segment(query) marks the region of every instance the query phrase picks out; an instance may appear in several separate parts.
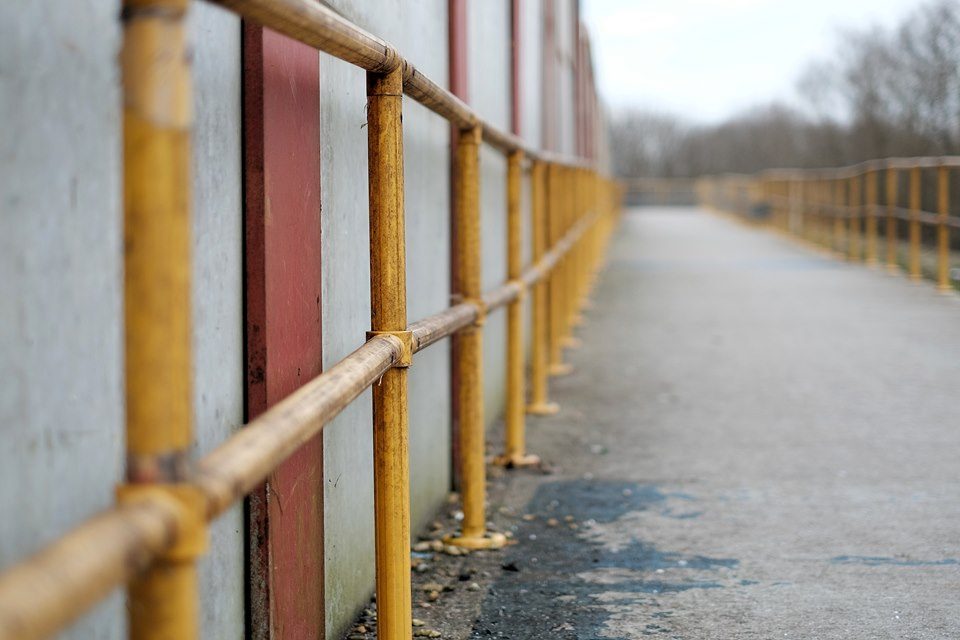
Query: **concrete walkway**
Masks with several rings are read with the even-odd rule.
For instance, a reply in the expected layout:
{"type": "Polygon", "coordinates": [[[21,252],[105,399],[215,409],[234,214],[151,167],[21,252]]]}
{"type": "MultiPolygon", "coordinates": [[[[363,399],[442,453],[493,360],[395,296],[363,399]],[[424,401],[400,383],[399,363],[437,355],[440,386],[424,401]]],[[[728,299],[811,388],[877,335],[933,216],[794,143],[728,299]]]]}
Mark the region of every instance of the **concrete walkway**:
{"type": "Polygon", "coordinates": [[[934,287],[824,256],[781,237],[693,209],[628,211],[583,331],[584,347],[570,355],[576,373],[554,382],[554,394],[564,407],[559,417],[530,421],[530,449],[559,467],[552,476],[517,471],[495,491],[496,525],[513,530],[522,543],[505,552],[502,569],[492,572],[471,637],[574,638],[958,638],[960,629],[960,298],[936,294],[934,287]]]}

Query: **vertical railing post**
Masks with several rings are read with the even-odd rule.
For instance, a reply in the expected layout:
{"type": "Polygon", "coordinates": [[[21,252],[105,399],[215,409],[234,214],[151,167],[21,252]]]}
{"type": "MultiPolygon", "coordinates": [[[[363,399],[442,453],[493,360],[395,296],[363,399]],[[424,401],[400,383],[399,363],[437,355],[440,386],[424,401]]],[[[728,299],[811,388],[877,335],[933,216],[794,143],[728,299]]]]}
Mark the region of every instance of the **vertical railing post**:
{"type": "Polygon", "coordinates": [[[861,257],[861,240],[860,217],[861,195],[861,175],[855,175],[848,179],[850,183],[849,194],[849,252],[848,256],[850,260],[859,261],[861,257]]]}
{"type": "Polygon", "coordinates": [[[473,326],[460,330],[456,358],[458,371],[457,406],[461,448],[461,491],[464,517],[459,535],[447,537],[449,544],[475,549],[501,547],[506,541],[502,534],[488,534],[486,530],[485,492],[486,488],[482,343],[482,332],[486,311],[483,304],[481,286],[480,189],[479,152],[482,130],[478,126],[460,131],[456,152],[456,214],[457,239],[456,253],[458,260],[456,290],[461,299],[476,306],[479,315],[473,326]]]}
{"type": "MultiPolygon", "coordinates": [[[[588,277],[588,297],[592,292],[596,282],[600,266],[600,247],[603,222],[605,216],[602,192],[603,188],[601,178],[596,170],[591,170],[591,203],[593,212],[595,216],[591,224],[589,249],[590,261],[590,273],[588,277]]],[[[592,306],[588,298],[585,302],[585,309],[592,306]]]]}
{"type": "Polygon", "coordinates": [[[827,244],[826,236],[827,226],[827,208],[829,205],[829,200],[827,197],[827,184],[825,180],[821,179],[817,181],[817,231],[814,240],[820,244],[827,244]]]}
{"type": "MultiPolygon", "coordinates": [[[[585,320],[584,313],[589,307],[588,298],[589,281],[588,277],[589,271],[589,229],[581,226],[581,233],[577,241],[578,253],[577,302],[578,326],[583,324],[585,320]]],[[[581,196],[580,201],[580,218],[577,223],[583,224],[589,214],[593,211],[591,195],[591,179],[590,171],[585,168],[580,171],[581,196]]],[[[671,190],[671,199],[674,197],[671,190]]]]}
{"type": "MultiPolygon", "coordinates": [[[[572,327],[580,327],[584,321],[582,310],[583,268],[584,257],[583,252],[583,235],[576,240],[572,249],[572,286],[571,299],[572,327]]],[[[575,208],[573,224],[578,225],[583,217],[586,209],[585,203],[587,194],[585,176],[585,169],[578,168],[574,170],[574,196],[573,200],[575,208]]],[[[574,338],[571,345],[577,347],[581,344],[579,339],[574,338]]]]}
{"type": "Polygon", "coordinates": [[[805,193],[805,197],[807,202],[806,212],[805,235],[806,239],[811,242],[815,242],[816,238],[816,226],[818,215],[818,208],[816,188],[816,178],[806,181],[807,188],[805,193]]]}
{"type": "Polygon", "coordinates": [[[938,169],[938,207],[937,230],[937,286],[940,291],[951,291],[949,270],[950,256],[950,244],[948,220],[950,214],[949,175],[949,168],[945,165],[941,165],[938,169]]]}
{"type": "Polygon", "coordinates": [[[807,193],[807,197],[809,201],[809,228],[808,240],[815,243],[820,241],[823,227],[824,212],[822,198],[822,183],[820,179],[814,178],[809,183],[809,189],[807,193]]]}
{"type": "MultiPolygon", "coordinates": [[[[548,327],[548,286],[550,275],[548,273],[533,286],[531,372],[531,397],[527,412],[534,415],[553,415],[559,410],[558,406],[548,401],[548,362],[550,349],[548,327]]],[[[532,246],[532,259],[536,264],[546,252],[547,241],[546,214],[546,168],[543,161],[534,161],[531,171],[531,201],[532,219],[531,224],[532,246]]]]}
{"type": "Polygon", "coordinates": [[[800,215],[799,232],[797,235],[801,238],[805,238],[808,236],[809,222],[809,208],[810,204],[809,197],[809,179],[804,179],[800,184],[800,215]]]}
{"type": "Polygon", "coordinates": [[[877,242],[877,211],[878,189],[878,170],[872,167],[867,170],[866,177],[866,262],[870,265],[876,265],[878,261],[877,242]]]}
{"type": "Polygon", "coordinates": [[[889,272],[898,272],[897,256],[898,250],[898,228],[896,214],[898,195],[898,178],[897,169],[892,166],[888,166],[886,175],[886,264],[889,272]]]}
{"type": "Polygon", "coordinates": [[[835,217],[836,213],[833,200],[833,188],[831,179],[825,177],[823,180],[823,189],[822,194],[824,211],[823,230],[824,238],[823,242],[825,250],[832,250],[835,243],[835,217]]]}
{"type": "Polygon", "coordinates": [[[396,337],[402,346],[402,357],[373,387],[373,440],[376,570],[376,588],[378,608],[378,638],[393,640],[410,637],[412,620],[409,552],[410,544],[408,426],[408,391],[407,368],[411,362],[411,335],[407,329],[402,111],[402,67],[385,73],[367,73],[367,109],[370,255],[371,335],[386,334],[396,337]]]}
{"type": "MultiPolygon", "coordinates": [[[[549,332],[548,373],[552,376],[565,375],[571,371],[571,367],[563,361],[563,344],[565,321],[564,289],[565,285],[565,257],[554,264],[549,277],[549,332]]],[[[547,168],[548,234],[548,249],[552,250],[563,236],[565,200],[568,196],[565,189],[566,178],[563,167],[552,163],[547,168]]]]}
{"type": "Polygon", "coordinates": [[[525,435],[525,406],[523,323],[523,300],[527,294],[522,279],[522,167],[524,156],[523,151],[513,151],[507,158],[507,279],[518,287],[520,295],[507,306],[507,321],[505,429],[505,452],[495,460],[499,464],[509,467],[529,466],[539,463],[539,457],[526,454],[525,435]]]}
{"type": "MultiPolygon", "coordinates": [[[[580,246],[579,241],[573,243],[569,248],[565,257],[566,271],[565,283],[566,321],[566,332],[563,343],[565,348],[577,348],[582,345],[580,341],[574,334],[574,329],[581,324],[583,319],[579,312],[579,280],[580,246]]],[[[568,218],[565,227],[565,233],[571,231],[578,221],[580,215],[583,195],[583,185],[581,179],[581,170],[577,168],[569,168],[566,182],[568,186],[567,209],[568,218]]]]}
{"type": "Polygon", "coordinates": [[[833,201],[835,214],[834,223],[834,232],[835,244],[833,250],[844,256],[847,251],[843,245],[846,239],[845,234],[846,225],[845,220],[846,215],[845,198],[845,184],[844,179],[833,179],[834,194],[833,201]]]}
{"type": "Polygon", "coordinates": [[[128,593],[129,637],[137,639],[182,638],[188,640],[199,636],[198,583],[196,561],[206,545],[205,505],[200,495],[189,483],[193,420],[191,357],[191,213],[190,208],[192,96],[186,29],[187,0],[129,0],[123,6],[124,39],[121,60],[124,95],[124,267],[126,426],[127,463],[125,484],[118,488],[119,502],[164,501],[178,513],[174,547],[131,582],[128,593]]]}
{"type": "Polygon", "coordinates": [[[802,179],[794,177],[791,181],[791,191],[792,199],[791,208],[789,214],[789,233],[792,235],[800,236],[802,225],[803,193],[803,186],[802,179]]]}
{"type": "MultiPolygon", "coordinates": [[[[560,322],[561,332],[560,344],[561,352],[565,348],[576,347],[576,342],[573,336],[573,294],[572,290],[573,258],[573,252],[569,249],[564,255],[559,264],[560,274],[559,298],[561,306],[560,322]]],[[[562,167],[560,187],[562,194],[560,205],[561,217],[559,239],[564,237],[571,228],[576,206],[576,191],[575,170],[568,167],[562,167]]]]}
{"type": "Polygon", "coordinates": [[[920,280],[922,276],[921,268],[920,251],[921,229],[920,224],[921,192],[921,182],[922,176],[920,167],[912,167],[910,171],[910,187],[909,202],[910,211],[909,226],[909,253],[908,262],[910,279],[920,280]]]}

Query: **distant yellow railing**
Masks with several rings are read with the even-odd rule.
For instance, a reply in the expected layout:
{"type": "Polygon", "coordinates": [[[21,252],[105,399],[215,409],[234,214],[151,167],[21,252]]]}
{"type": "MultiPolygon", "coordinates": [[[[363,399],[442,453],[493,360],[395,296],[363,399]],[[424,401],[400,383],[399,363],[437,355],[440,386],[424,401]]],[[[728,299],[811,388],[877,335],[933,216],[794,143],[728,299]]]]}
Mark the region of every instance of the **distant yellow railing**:
{"type": "Polygon", "coordinates": [[[622,179],[625,192],[624,199],[627,204],[634,206],[692,206],[697,204],[697,180],[693,178],[634,177],[622,179]]]}
{"type": "Polygon", "coordinates": [[[698,191],[702,203],[720,210],[738,214],[757,221],[765,221],[782,230],[837,252],[850,260],[876,265],[883,260],[890,271],[899,272],[902,268],[914,280],[930,277],[942,291],[952,290],[951,259],[951,229],[960,229],[960,219],[951,208],[951,183],[960,179],[960,156],[892,158],[869,161],[843,168],[792,170],[769,170],[753,176],[721,176],[700,179],[698,191]],[[923,249],[925,243],[932,248],[932,268],[924,270],[923,249]]]}
{"type": "Polygon", "coordinates": [[[494,547],[504,541],[486,531],[482,369],[482,325],[487,314],[508,307],[506,449],[499,462],[518,466],[531,462],[524,445],[524,411],[545,414],[556,410],[547,397],[547,376],[568,370],[562,357],[603,256],[618,211],[619,187],[584,161],[541,152],[483,121],[472,109],[408,64],[395,49],[313,0],[220,0],[216,2],[244,17],[366,70],[372,325],[363,346],[258,417],[207,456],[195,462],[188,458],[192,434],[190,316],[190,182],[191,80],[184,19],[191,0],[125,0],[123,13],[124,43],[121,59],[124,90],[125,284],[127,435],[127,480],[118,490],[117,506],[96,516],[0,576],[0,638],[40,638],[64,628],[115,588],[128,582],[129,635],[136,638],[197,638],[199,606],[196,560],[206,549],[206,524],[258,486],[274,469],[365,390],[373,385],[375,506],[378,637],[389,640],[411,637],[407,372],[415,353],[457,332],[458,399],[464,519],[461,532],[448,542],[472,548],[494,547]],[[406,94],[460,129],[455,165],[458,304],[408,326],[406,315],[402,101],[406,94]],[[482,141],[507,155],[508,282],[493,291],[481,292],[479,148],[482,141]],[[521,189],[523,167],[530,168],[533,265],[521,268],[521,189]],[[531,401],[525,408],[522,304],[526,290],[533,290],[531,401]]]}

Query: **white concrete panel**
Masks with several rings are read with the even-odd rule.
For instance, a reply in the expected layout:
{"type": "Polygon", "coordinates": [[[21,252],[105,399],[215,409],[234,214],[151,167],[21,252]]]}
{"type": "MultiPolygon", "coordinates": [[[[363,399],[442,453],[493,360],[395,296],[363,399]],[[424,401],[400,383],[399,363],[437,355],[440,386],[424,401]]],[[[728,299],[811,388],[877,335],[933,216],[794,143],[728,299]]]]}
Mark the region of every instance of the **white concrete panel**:
{"type": "Polygon", "coordinates": [[[561,54],[561,61],[558,73],[558,102],[559,128],[558,136],[559,150],[563,154],[574,155],[576,151],[575,114],[575,83],[574,68],[576,56],[575,27],[577,19],[573,0],[561,0],[557,3],[558,11],[558,43],[561,54]]]}
{"type": "Polygon", "coordinates": [[[558,73],[558,90],[559,94],[558,109],[560,129],[558,133],[559,151],[566,155],[575,155],[576,150],[575,139],[575,84],[572,64],[565,57],[558,73]]]}
{"type": "MultiPolygon", "coordinates": [[[[468,28],[470,103],[487,121],[505,130],[510,130],[511,85],[510,78],[510,3],[505,0],[469,3],[468,28]]],[[[481,154],[481,235],[484,291],[498,286],[506,281],[506,160],[499,151],[483,146],[481,154]]],[[[486,425],[491,425],[501,417],[503,407],[505,376],[505,312],[498,311],[489,315],[484,330],[484,409],[486,425]]]]}
{"type": "MultiPolygon", "coordinates": [[[[449,307],[450,271],[450,191],[447,178],[450,174],[449,128],[443,120],[411,100],[407,100],[404,108],[405,138],[405,175],[408,316],[413,322],[449,307]]],[[[451,408],[449,342],[444,342],[419,353],[409,375],[411,490],[411,520],[414,531],[422,530],[432,518],[450,486],[451,408]]],[[[431,77],[446,77],[446,68],[431,72],[431,77]]]]}
{"type": "MultiPolygon", "coordinates": [[[[121,130],[118,55],[121,40],[115,3],[74,2],[67,12],[60,2],[11,2],[0,7],[0,115],[14,133],[0,141],[0,271],[7,275],[0,282],[0,368],[5,384],[0,396],[0,427],[5,445],[0,452],[0,480],[9,488],[0,499],[0,567],[8,565],[51,540],[98,509],[110,506],[123,467],[121,130]]],[[[191,21],[198,84],[194,200],[196,417],[198,450],[205,451],[224,439],[242,420],[240,132],[238,21],[222,12],[199,5],[191,21]]],[[[214,525],[212,550],[202,564],[204,638],[241,638],[243,630],[242,514],[238,507],[214,525]]],[[[62,636],[81,638],[117,638],[126,635],[120,591],[62,636]]]]}
{"type": "MultiPolygon", "coordinates": [[[[121,219],[119,74],[116,60],[120,42],[117,2],[12,0],[0,3],[0,119],[5,125],[0,141],[0,313],[0,486],[0,570],[52,541],[95,512],[112,504],[115,484],[120,480],[123,466],[121,219]]],[[[119,638],[124,634],[121,593],[116,593],[63,636],[70,638],[119,638]]]]}
{"type": "MultiPolygon", "coordinates": [[[[506,159],[499,151],[485,146],[481,152],[481,225],[482,279],[484,292],[499,286],[507,281],[506,260],[507,229],[506,224],[506,159]]],[[[484,417],[488,428],[501,418],[504,404],[506,365],[506,312],[502,308],[488,315],[483,329],[484,343],[483,355],[484,367],[484,417]]]]}
{"type": "MultiPolygon", "coordinates": [[[[321,60],[321,222],[323,367],[329,368],[363,343],[370,320],[369,292],[368,215],[364,73],[347,64],[322,55],[321,60]]],[[[371,414],[370,393],[365,393],[323,430],[325,479],[324,508],[326,625],[328,638],[339,637],[373,590],[374,558],[371,414]]]]}
{"type": "Polygon", "coordinates": [[[527,0],[521,4],[520,90],[521,94],[521,136],[529,143],[537,148],[542,146],[542,102],[543,82],[542,78],[543,60],[543,31],[542,0],[527,0]]]}
{"type": "Polygon", "coordinates": [[[468,2],[468,63],[469,103],[486,120],[501,129],[509,131],[510,127],[511,84],[510,77],[510,4],[508,0],[494,0],[487,2],[468,2]]]}
{"type": "MultiPolygon", "coordinates": [[[[196,456],[205,454],[224,441],[243,423],[243,355],[241,98],[240,23],[234,15],[202,2],[191,5],[190,34],[193,50],[195,121],[193,141],[193,316],[195,429],[196,456]]],[[[244,635],[244,533],[242,504],[237,504],[210,526],[210,549],[200,562],[201,638],[241,640],[244,635]]]]}
{"type": "MultiPolygon", "coordinates": [[[[521,101],[520,135],[533,147],[538,148],[542,146],[543,70],[543,0],[526,0],[521,3],[520,24],[520,91],[521,101]]],[[[524,207],[523,250],[524,264],[529,264],[532,259],[531,185],[529,172],[525,173],[523,197],[524,207]]],[[[532,297],[528,297],[524,304],[525,318],[524,334],[528,354],[530,349],[532,297]]]]}

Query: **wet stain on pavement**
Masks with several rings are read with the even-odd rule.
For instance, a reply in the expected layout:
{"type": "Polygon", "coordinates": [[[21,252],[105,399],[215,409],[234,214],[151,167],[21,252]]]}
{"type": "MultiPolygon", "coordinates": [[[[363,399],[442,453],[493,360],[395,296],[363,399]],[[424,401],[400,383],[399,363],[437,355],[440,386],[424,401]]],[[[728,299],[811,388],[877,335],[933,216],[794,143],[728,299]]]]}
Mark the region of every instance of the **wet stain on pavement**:
{"type": "Polygon", "coordinates": [[[841,555],[830,559],[831,564],[845,565],[856,564],[867,566],[891,566],[914,567],[951,566],[960,565],[960,560],[953,558],[948,558],[937,560],[914,560],[901,558],[869,556],[859,556],[841,555]]]}
{"type": "MultiPolygon", "coordinates": [[[[694,589],[715,589],[738,584],[729,574],[739,565],[738,560],[665,550],[642,538],[643,530],[621,532],[615,544],[603,539],[605,529],[614,524],[623,530],[623,517],[636,512],[650,512],[663,517],[678,518],[676,504],[696,501],[691,495],[663,491],[658,485],[591,480],[556,481],[540,486],[527,508],[527,519],[519,520],[515,533],[521,543],[507,551],[501,574],[495,579],[470,638],[560,639],[629,638],[638,635],[669,635],[670,610],[663,610],[659,598],[694,589]],[[636,603],[649,603],[652,610],[627,623],[629,635],[620,634],[625,621],[615,619],[618,610],[629,608],[637,615],[636,603]]],[[[683,512],[686,518],[697,518],[698,512],[683,512]]]]}
{"type": "Polygon", "coordinates": [[[611,262],[609,269],[614,272],[619,269],[630,271],[657,272],[697,272],[742,271],[787,272],[821,270],[834,270],[843,268],[843,263],[822,258],[804,256],[784,258],[774,257],[743,259],[697,259],[617,258],[611,262]]]}

